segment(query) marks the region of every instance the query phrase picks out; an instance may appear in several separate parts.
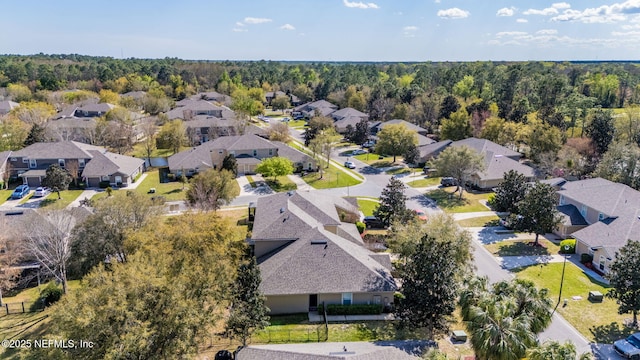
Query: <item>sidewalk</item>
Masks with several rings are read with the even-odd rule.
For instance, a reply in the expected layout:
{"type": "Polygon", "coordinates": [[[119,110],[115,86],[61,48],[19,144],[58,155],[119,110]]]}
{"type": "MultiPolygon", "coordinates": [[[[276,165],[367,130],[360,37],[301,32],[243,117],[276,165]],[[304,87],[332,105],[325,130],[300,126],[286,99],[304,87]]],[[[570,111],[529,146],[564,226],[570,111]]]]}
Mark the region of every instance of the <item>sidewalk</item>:
{"type": "Polygon", "coordinates": [[[95,195],[99,193],[104,191],[103,189],[97,190],[99,189],[92,188],[91,189],[87,189],[82,192],[76,199],[67,206],[67,210],[68,209],[75,207],[80,207],[80,201],[84,200],[86,197],[86,199],[90,199],[95,195]]]}
{"type": "Polygon", "coordinates": [[[288,179],[291,181],[296,184],[298,192],[299,191],[308,191],[312,190],[312,187],[302,179],[302,177],[298,175],[287,175],[288,179]]]}

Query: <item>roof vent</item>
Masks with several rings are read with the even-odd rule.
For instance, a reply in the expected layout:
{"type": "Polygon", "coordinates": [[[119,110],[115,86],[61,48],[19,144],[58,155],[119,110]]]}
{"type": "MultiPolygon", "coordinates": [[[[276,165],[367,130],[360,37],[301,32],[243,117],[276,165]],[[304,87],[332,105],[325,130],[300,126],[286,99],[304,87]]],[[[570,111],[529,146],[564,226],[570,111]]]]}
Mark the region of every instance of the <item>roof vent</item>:
{"type": "Polygon", "coordinates": [[[311,245],[325,245],[327,244],[327,240],[325,239],[320,239],[318,240],[311,240],[311,245]]]}
{"type": "Polygon", "coordinates": [[[285,208],[283,206],[281,209],[280,207],[280,212],[281,214],[285,212],[285,208]]]}

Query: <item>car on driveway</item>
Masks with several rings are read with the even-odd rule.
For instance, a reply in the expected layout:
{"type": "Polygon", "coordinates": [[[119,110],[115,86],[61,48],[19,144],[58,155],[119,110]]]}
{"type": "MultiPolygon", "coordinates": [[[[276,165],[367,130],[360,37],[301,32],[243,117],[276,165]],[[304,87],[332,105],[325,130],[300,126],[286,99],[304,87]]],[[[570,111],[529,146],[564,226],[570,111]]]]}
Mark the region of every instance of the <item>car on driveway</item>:
{"type": "Polygon", "coordinates": [[[381,220],[374,216],[366,216],[363,220],[366,226],[366,228],[376,228],[381,229],[385,228],[384,224],[381,220]]]}
{"type": "Polygon", "coordinates": [[[28,185],[19,185],[14,191],[11,195],[11,198],[14,199],[20,199],[22,198],[29,193],[30,189],[28,185]]]}
{"type": "Polygon", "coordinates": [[[614,349],[618,354],[627,359],[640,360],[640,333],[636,333],[626,337],[628,338],[618,340],[614,342],[614,349]]]}
{"type": "Polygon", "coordinates": [[[347,168],[351,169],[355,169],[356,167],[354,163],[350,161],[348,161],[344,163],[344,166],[347,168]]]}
{"type": "Polygon", "coordinates": [[[455,178],[451,177],[443,177],[440,182],[440,184],[444,187],[457,186],[457,181],[455,178]]]}
{"type": "Polygon", "coordinates": [[[360,149],[355,149],[357,150],[353,150],[351,154],[353,155],[357,155],[366,154],[367,152],[367,151],[360,149]]]}
{"type": "Polygon", "coordinates": [[[425,212],[424,211],[419,209],[416,209],[412,211],[414,212],[414,213],[417,218],[422,221],[426,221],[427,220],[427,216],[425,212]]]}
{"type": "Polygon", "coordinates": [[[46,187],[37,187],[33,195],[33,197],[42,197],[47,196],[50,192],[50,190],[46,187]]]}

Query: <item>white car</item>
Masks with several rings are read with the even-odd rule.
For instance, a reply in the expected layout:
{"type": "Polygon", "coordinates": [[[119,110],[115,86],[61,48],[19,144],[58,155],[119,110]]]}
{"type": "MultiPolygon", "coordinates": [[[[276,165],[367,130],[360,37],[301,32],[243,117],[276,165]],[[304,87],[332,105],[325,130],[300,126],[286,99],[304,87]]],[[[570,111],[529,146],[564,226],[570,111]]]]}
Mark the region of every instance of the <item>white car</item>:
{"type": "Polygon", "coordinates": [[[352,155],[357,155],[364,154],[368,153],[364,150],[360,149],[357,149],[352,151],[352,155]]]}
{"type": "Polygon", "coordinates": [[[50,190],[46,187],[37,187],[33,195],[33,197],[42,197],[47,196],[50,192],[50,190]]]}
{"type": "Polygon", "coordinates": [[[355,169],[356,167],[354,163],[350,161],[348,161],[344,163],[344,166],[347,168],[351,169],[355,169]]]}

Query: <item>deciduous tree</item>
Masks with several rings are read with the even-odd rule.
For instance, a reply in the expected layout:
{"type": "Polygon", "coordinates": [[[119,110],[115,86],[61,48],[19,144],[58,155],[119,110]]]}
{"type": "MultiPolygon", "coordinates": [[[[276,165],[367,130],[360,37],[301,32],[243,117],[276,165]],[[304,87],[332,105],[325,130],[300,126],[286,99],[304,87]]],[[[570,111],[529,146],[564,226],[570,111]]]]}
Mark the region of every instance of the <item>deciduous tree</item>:
{"type": "Polygon", "coordinates": [[[277,122],[279,123],[274,123],[270,125],[269,129],[267,130],[270,140],[274,141],[287,142],[290,140],[290,130],[288,124],[281,122],[277,122]]]}
{"type": "Polygon", "coordinates": [[[42,185],[48,187],[52,191],[57,193],[59,199],[61,200],[60,191],[67,190],[69,185],[72,180],[72,176],[64,169],[57,164],[52,164],[46,171],[45,176],[42,180],[42,185]]]}
{"type": "Polygon", "coordinates": [[[562,219],[556,209],[557,205],[557,199],[555,189],[550,185],[539,182],[529,186],[523,198],[517,205],[517,213],[510,214],[510,220],[516,230],[532,233],[536,234],[534,245],[538,245],[539,236],[552,231],[561,223],[562,219]]]}
{"type": "Polygon", "coordinates": [[[502,181],[495,191],[495,195],[489,203],[493,210],[500,212],[516,212],[518,203],[523,200],[528,186],[526,178],[521,174],[514,170],[510,170],[504,174],[502,181]]]}
{"type": "Polygon", "coordinates": [[[277,176],[284,176],[293,173],[294,168],[293,164],[289,159],[282,157],[277,156],[275,157],[267,158],[262,160],[260,164],[257,166],[255,171],[267,177],[273,177],[273,181],[275,181],[277,176]]]}
{"type": "Polygon", "coordinates": [[[22,148],[29,133],[29,125],[13,117],[0,118],[0,134],[4,134],[0,138],[0,151],[12,150],[14,151],[22,148]]]}
{"type": "Polygon", "coordinates": [[[624,314],[631,313],[633,316],[633,327],[638,326],[637,315],[640,310],[640,242],[630,240],[618,252],[614,261],[611,265],[609,271],[609,280],[612,288],[606,295],[617,301],[619,314],[624,314]]]}
{"type": "Polygon", "coordinates": [[[284,110],[289,109],[287,108],[291,107],[289,96],[285,95],[277,95],[271,102],[272,108],[274,111],[281,110],[284,114],[284,110]]]}
{"type": "Polygon", "coordinates": [[[439,130],[441,138],[455,141],[464,139],[472,136],[472,129],[470,121],[470,117],[465,108],[462,108],[451,114],[449,118],[443,119],[439,130]]]}
{"type": "Polygon", "coordinates": [[[239,195],[236,182],[235,177],[230,171],[226,170],[219,171],[211,169],[204,172],[199,173],[192,178],[190,182],[190,186],[186,193],[187,201],[189,205],[202,211],[217,210],[223,205],[230,202],[234,198],[239,195]]]}
{"type": "Polygon", "coordinates": [[[613,143],[603,155],[595,170],[594,175],[600,177],[607,179],[611,181],[621,183],[627,185],[636,189],[640,189],[640,147],[634,144],[613,143]]]}
{"type": "Polygon", "coordinates": [[[14,117],[29,125],[37,124],[42,126],[46,123],[48,119],[56,113],[55,107],[52,105],[44,102],[31,101],[22,103],[19,107],[13,109],[10,114],[14,117]]]}
{"type": "Polygon", "coordinates": [[[157,141],[158,147],[162,148],[171,149],[175,153],[179,152],[181,147],[186,145],[188,141],[186,134],[186,129],[182,121],[178,119],[170,121],[163,125],[160,130],[157,137],[157,141]]]}
{"type": "Polygon", "coordinates": [[[462,198],[465,185],[472,175],[485,169],[484,156],[478,153],[466,146],[450,146],[440,153],[438,157],[431,162],[431,166],[436,169],[439,176],[446,176],[456,178],[461,200],[462,198]]]}
{"type": "Polygon", "coordinates": [[[411,145],[415,146],[418,144],[417,135],[415,131],[408,129],[404,124],[391,124],[384,127],[378,134],[378,141],[375,148],[377,154],[382,154],[393,155],[393,161],[395,162],[397,156],[405,154],[411,145]]]}

